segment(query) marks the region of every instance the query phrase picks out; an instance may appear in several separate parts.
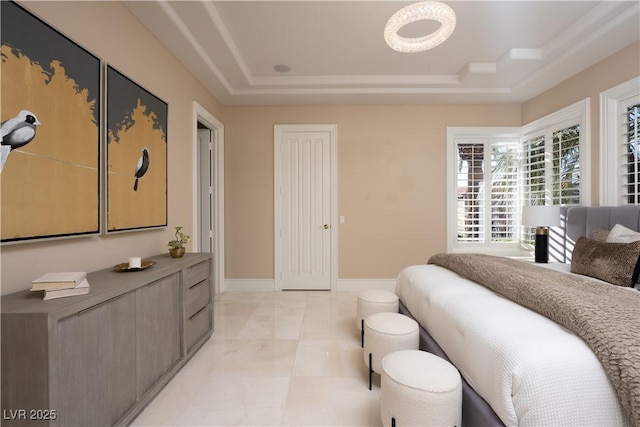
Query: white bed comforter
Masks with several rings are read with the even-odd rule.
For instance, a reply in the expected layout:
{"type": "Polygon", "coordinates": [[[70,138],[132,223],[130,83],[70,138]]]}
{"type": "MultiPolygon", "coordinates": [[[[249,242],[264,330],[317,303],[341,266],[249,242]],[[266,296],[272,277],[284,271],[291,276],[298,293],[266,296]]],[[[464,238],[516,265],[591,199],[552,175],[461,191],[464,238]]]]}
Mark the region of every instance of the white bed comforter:
{"type": "Polygon", "coordinates": [[[402,302],[417,320],[437,342],[470,385],[487,401],[505,425],[550,426],[625,426],[629,425],[608,378],[595,355],[582,339],[554,322],[446,269],[433,265],[418,265],[404,268],[398,278],[396,292],[402,302]]]}

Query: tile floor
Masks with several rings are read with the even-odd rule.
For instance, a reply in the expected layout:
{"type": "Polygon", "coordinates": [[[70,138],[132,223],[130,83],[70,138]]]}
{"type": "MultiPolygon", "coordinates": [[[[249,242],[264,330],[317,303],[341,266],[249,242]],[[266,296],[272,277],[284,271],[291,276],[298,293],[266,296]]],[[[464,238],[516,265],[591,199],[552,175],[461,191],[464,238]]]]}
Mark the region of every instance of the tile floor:
{"type": "Polygon", "coordinates": [[[379,426],[379,376],[374,375],[373,391],[368,390],[368,372],[363,360],[360,337],[355,321],[357,293],[341,292],[229,292],[216,297],[214,303],[214,332],[211,338],[138,417],[132,426],[379,426]]]}

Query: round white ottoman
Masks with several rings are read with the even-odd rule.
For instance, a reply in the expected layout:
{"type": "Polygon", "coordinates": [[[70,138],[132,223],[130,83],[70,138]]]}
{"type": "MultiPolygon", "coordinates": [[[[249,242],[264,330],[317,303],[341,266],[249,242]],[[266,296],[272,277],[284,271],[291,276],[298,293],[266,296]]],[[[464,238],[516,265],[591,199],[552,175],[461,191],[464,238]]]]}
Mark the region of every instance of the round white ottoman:
{"type": "Polygon", "coordinates": [[[416,350],[403,350],[385,356],[382,362],[381,385],[381,418],[384,426],[461,426],[462,416],[462,387],[460,373],[451,363],[437,356],[427,352],[416,350]]]}
{"type": "Polygon", "coordinates": [[[364,346],[364,332],[363,323],[366,318],[374,314],[384,312],[389,312],[398,313],[399,309],[399,299],[393,292],[382,290],[369,290],[359,293],[357,301],[357,324],[358,328],[362,333],[362,346],[364,346]]]}
{"type": "Polygon", "coordinates": [[[381,373],[381,362],[384,356],[399,350],[412,349],[418,349],[419,345],[419,327],[416,321],[404,315],[397,313],[384,312],[374,314],[366,318],[364,322],[364,328],[366,337],[363,354],[365,363],[369,370],[369,389],[371,389],[371,381],[373,372],[381,373]]]}

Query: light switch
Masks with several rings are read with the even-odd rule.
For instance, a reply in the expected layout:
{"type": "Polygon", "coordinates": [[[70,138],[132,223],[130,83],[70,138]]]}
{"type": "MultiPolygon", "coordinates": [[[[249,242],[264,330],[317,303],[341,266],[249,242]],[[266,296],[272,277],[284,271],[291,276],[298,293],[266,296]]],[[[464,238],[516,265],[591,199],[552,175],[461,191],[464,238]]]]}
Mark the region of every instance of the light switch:
{"type": "Polygon", "coordinates": [[[339,216],[339,223],[341,224],[345,224],[345,216],[339,216]]]}

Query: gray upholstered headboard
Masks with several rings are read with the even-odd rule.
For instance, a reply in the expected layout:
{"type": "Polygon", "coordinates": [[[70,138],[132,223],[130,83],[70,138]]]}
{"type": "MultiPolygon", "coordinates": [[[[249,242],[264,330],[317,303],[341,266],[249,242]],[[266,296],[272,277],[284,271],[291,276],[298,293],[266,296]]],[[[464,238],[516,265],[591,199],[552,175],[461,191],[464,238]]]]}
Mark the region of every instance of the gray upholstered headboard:
{"type": "Polygon", "coordinates": [[[577,239],[582,236],[591,237],[593,230],[597,228],[610,230],[615,224],[621,224],[633,230],[640,231],[640,206],[616,206],[612,207],[561,207],[561,226],[553,228],[550,233],[550,260],[561,262],[570,262],[572,250],[577,239]]]}

